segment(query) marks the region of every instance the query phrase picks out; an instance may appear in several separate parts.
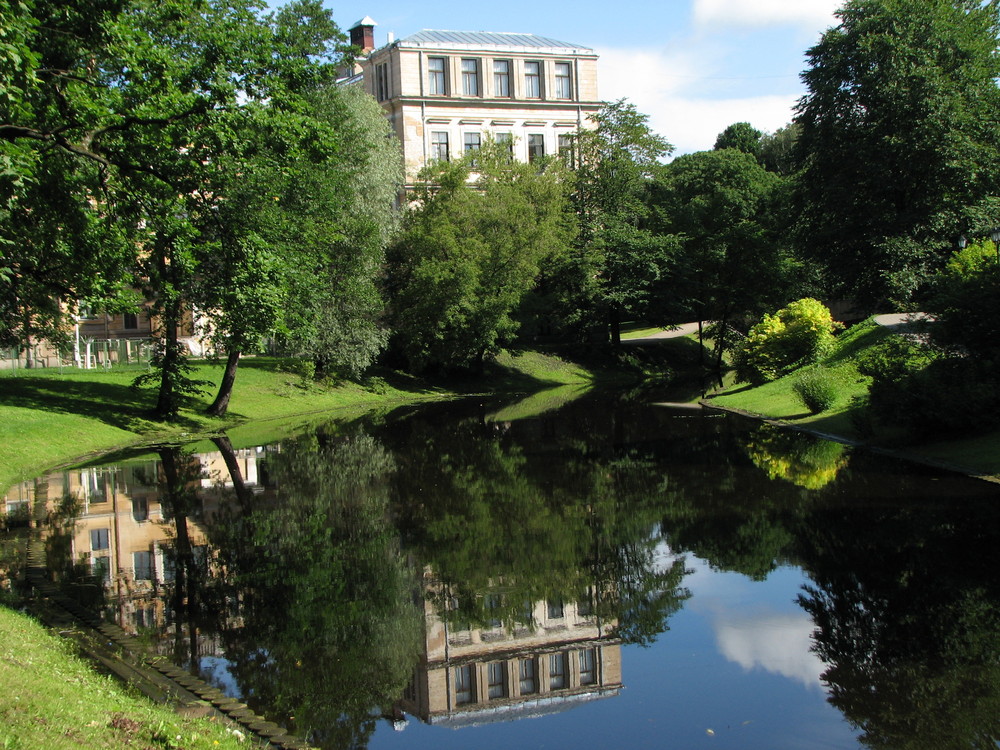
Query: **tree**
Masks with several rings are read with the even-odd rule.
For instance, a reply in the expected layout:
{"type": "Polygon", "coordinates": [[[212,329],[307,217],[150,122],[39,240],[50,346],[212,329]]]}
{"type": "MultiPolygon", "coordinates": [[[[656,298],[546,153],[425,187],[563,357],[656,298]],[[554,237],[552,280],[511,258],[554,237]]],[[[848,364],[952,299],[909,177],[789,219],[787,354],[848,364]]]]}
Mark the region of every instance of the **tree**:
{"type": "Polygon", "coordinates": [[[686,154],[673,161],[664,172],[654,191],[654,200],[664,232],[681,236],[681,244],[670,270],[669,288],[679,307],[694,320],[717,322],[715,340],[717,364],[732,341],[729,327],[738,316],[758,314],[782,298],[795,265],[790,253],[773,231],[771,208],[780,183],[779,177],[763,169],[750,154],[731,149],[686,154]]]}
{"type": "Polygon", "coordinates": [[[804,166],[800,186],[802,247],[827,269],[829,286],[872,307],[891,299],[903,300],[912,297],[931,270],[942,265],[958,235],[991,228],[1000,218],[997,196],[1000,177],[1000,96],[996,81],[1000,74],[997,34],[1000,29],[1000,4],[969,0],[850,0],[838,13],[839,23],[808,51],[808,68],[802,75],[808,91],[798,104],[796,122],[802,128],[797,146],[804,166]]]}
{"type": "Polygon", "coordinates": [[[614,344],[620,341],[619,325],[625,315],[647,313],[656,283],[660,280],[672,249],[671,238],[665,238],[649,229],[649,210],[646,195],[653,176],[674,147],[647,126],[648,116],[639,113],[633,104],[620,100],[606,105],[591,118],[595,127],[582,129],[576,137],[576,204],[580,225],[577,253],[564,259],[557,275],[569,281],[565,305],[584,312],[586,328],[603,330],[614,344]]]}
{"type": "Polygon", "coordinates": [[[756,158],[760,157],[763,134],[747,122],[738,122],[729,126],[719,134],[714,146],[714,150],[733,149],[750,154],[756,158]]]}
{"type": "Polygon", "coordinates": [[[359,376],[385,346],[388,336],[380,318],[385,307],[376,283],[384,265],[385,250],[398,228],[400,215],[395,203],[402,187],[403,173],[401,151],[380,105],[358,86],[324,88],[309,99],[312,112],[338,132],[338,158],[303,164],[281,202],[289,213],[290,244],[296,246],[289,272],[283,323],[283,344],[291,353],[313,359],[317,376],[334,375],[359,376]]]}
{"type": "Polygon", "coordinates": [[[800,126],[794,122],[776,130],[774,133],[766,133],[761,137],[758,161],[767,170],[783,176],[788,176],[794,173],[797,168],[795,156],[796,145],[800,131],[800,126]]]}
{"type": "Polygon", "coordinates": [[[391,249],[388,259],[388,289],[392,327],[401,351],[413,368],[482,368],[485,357],[513,338],[517,326],[511,315],[539,274],[540,262],[566,251],[573,235],[568,216],[567,190],[569,183],[562,165],[554,160],[531,164],[514,161],[503,144],[490,143],[456,161],[435,163],[423,174],[427,181],[419,188],[400,241],[391,249]]]}

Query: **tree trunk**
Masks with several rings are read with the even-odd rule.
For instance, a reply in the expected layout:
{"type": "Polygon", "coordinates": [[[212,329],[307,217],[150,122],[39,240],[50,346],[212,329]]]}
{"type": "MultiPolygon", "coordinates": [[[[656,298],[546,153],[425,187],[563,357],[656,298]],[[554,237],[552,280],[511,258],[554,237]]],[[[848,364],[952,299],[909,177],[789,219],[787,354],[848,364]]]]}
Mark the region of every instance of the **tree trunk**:
{"type": "Polygon", "coordinates": [[[621,343],[621,328],[620,311],[618,305],[612,305],[609,311],[609,323],[611,344],[615,347],[619,347],[621,343]]]}
{"type": "Polygon", "coordinates": [[[179,319],[179,302],[171,301],[164,310],[163,323],[164,344],[160,384],[155,412],[155,416],[160,419],[170,419],[176,416],[178,408],[176,390],[176,375],[179,371],[180,363],[180,356],[177,332],[177,327],[179,319]]]}
{"type": "Polygon", "coordinates": [[[217,396],[207,410],[208,415],[220,417],[224,416],[227,412],[236,376],[241,353],[237,348],[230,348],[224,373],[217,396]]]}

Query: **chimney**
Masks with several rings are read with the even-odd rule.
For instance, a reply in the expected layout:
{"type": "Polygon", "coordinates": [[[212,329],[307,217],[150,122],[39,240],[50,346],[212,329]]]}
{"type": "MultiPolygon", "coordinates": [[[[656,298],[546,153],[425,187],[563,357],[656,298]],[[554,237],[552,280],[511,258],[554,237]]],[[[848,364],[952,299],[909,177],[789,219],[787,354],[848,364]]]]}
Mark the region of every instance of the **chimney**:
{"type": "Polygon", "coordinates": [[[349,30],[351,44],[360,48],[364,54],[368,54],[375,49],[374,38],[374,26],[378,24],[367,16],[354,24],[349,30]]]}

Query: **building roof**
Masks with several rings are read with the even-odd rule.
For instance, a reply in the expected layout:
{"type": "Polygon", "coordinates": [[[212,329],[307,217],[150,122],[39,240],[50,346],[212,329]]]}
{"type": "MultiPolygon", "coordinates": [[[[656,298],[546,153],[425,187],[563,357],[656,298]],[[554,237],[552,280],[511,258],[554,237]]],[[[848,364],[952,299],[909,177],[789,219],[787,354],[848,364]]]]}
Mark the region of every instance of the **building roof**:
{"type": "Polygon", "coordinates": [[[441,46],[477,48],[490,47],[515,47],[540,49],[544,48],[593,52],[591,48],[585,46],[527,33],[450,31],[425,29],[401,39],[396,43],[407,46],[420,46],[437,47],[441,46]]]}

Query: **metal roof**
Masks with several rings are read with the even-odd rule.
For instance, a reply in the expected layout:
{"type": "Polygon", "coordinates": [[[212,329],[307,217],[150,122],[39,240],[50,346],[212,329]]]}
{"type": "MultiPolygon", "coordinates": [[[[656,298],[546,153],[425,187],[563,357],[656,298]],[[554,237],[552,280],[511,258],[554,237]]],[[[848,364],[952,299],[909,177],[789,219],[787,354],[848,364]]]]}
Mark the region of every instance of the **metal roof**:
{"type": "Polygon", "coordinates": [[[438,45],[476,47],[513,47],[573,49],[593,51],[589,47],[527,33],[450,31],[425,29],[401,39],[397,43],[419,46],[427,45],[432,46],[438,45]]]}

